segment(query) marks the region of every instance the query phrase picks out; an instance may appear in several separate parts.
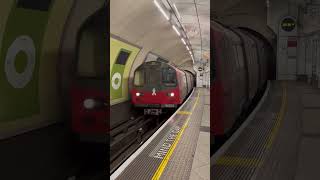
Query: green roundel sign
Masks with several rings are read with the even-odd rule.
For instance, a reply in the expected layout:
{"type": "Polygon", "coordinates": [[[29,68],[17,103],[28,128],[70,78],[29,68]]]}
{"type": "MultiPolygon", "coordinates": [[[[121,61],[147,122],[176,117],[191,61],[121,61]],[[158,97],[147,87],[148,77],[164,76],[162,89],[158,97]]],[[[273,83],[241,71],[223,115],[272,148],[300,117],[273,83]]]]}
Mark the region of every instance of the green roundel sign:
{"type": "Polygon", "coordinates": [[[285,31],[289,32],[293,30],[294,28],[295,30],[296,24],[296,23],[294,19],[289,17],[288,17],[284,19],[283,19],[281,23],[281,28],[285,31]]]}

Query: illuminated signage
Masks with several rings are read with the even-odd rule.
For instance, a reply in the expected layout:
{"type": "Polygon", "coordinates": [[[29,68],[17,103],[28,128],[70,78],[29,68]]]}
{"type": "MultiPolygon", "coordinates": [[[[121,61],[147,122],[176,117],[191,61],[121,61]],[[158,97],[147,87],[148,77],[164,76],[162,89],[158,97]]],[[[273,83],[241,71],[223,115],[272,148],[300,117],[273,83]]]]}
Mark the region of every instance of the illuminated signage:
{"type": "Polygon", "coordinates": [[[289,32],[295,29],[296,25],[296,23],[294,19],[292,18],[288,18],[290,17],[283,19],[283,21],[281,23],[281,28],[285,31],[289,32]]]}

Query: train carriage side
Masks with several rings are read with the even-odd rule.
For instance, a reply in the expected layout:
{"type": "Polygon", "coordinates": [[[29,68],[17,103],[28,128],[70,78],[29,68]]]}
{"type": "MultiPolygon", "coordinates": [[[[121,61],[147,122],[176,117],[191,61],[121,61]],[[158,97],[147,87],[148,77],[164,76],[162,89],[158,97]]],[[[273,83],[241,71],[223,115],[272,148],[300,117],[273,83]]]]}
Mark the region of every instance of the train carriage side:
{"type": "Polygon", "coordinates": [[[264,62],[261,55],[261,51],[259,49],[263,48],[262,47],[260,40],[259,40],[253,35],[249,32],[241,29],[246,35],[249,38],[253,41],[254,45],[251,51],[254,55],[254,60],[257,61],[258,67],[258,91],[261,91],[264,85],[265,80],[264,73],[264,66],[265,68],[264,62]]]}
{"type": "Polygon", "coordinates": [[[250,38],[254,40],[257,47],[257,52],[258,58],[257,58],[259,62],[260,68],[260,75],[259,90],[261,91],[263,88],[267,78],[266,76],[266,72],[265,67],[266,67],[264,51],[264,43],[259,39],[255,36],[251,34],[250,33],[250,38]]]}
{"type": "Polygon", "coordinates": [[[187,94],[189,94],[192,90],[194,86],[194,78],[193,74],[188,71],[184,70],[187,81],[187,88],[188,86],[187,90],[187,94]]]}
{"type": "Polygon", "coordinates": [[[224,45],[224,51],[222,52],[225,56],[224,62],[229,63],[224,67],[229,68],[229,73],[224,74],[229,77],[230,88],[231,98],[231,108],[232,119],[225,122],[225,131],[229,131],[234,125],[241,113],[242,113],[243,107],[247,99],[246,96],[246,77],[245,79],[246,74],[241,46],[241,41],[239,37],[233,32],[228,29],[225,29],[225,37],[226,37],[224,45]]]}
{"type": "Polygon", "coordinates": [[[258,64],[255,54],[255,48],[254,41],[251,39],[244,33],[241,30],[237,29],[237,32],[243,41],[243,47],[245,51],[245,54],[246,58],[245,59],[246,69],[248,76],[248,80],[247,78],[248,84],[248,89],[249,101],[251,102],[255,96],[258,90],[258,83],[259,77],[258,64]]]}
{"type": "Polygon", "coordinates": [[[213,47],[215,51],[214,55],[216,68],[215,81],[213,85],[213,94],[212,99],[213,104],[212,108],[213,122],[213,126],[212,130],[215,135],[223,135],[229,132],[238,118],[242,111],[243,105],[246,100],[246,83],[244,61],[242,51],[240,38],[236,34],[222,26],[212,21],[212,33],[211,35],[213,43],[213,47]]]}
{"type": "Polygon", "coordinates": [[[187,78],[188,76],[188,83],[187,81],[188,85],[188,94],[192,91],[193,87],[193,82],[192,84],[193,80],[192,78],[193,78],[191,74],[189,72],[185,71],[186,73],[187,78]]]}
{"type": "Polygon", "coordinates": [[[171,67],[175,69],[177,77],[178,82],[177,85],[178,83],[179,93],[179,103],[177,104],[182,104],[182,103],[187,95],[188,93],[188,89],[186,88],[188,88],[186,75],[184,71],[179,70],[178,68],[173,67],[171,67]]]}
{"type": "Polygon", "coordinates": [[[263,41],[265,40],[259,37],[255,34],[251,35],[254,37],[259,47],[259,52],[260,60],[262,65],[261,72],[262,79],[261,86],[262,84],[261,90],[263,90],[263,87],[266,82],[268,79],[267,64],[268,66],[268,53],[271,53],[269,52],[268,51],[267,42],[263,41]]]}
{"type": "Polygon", "coordinates": [[[211,28],[210,35],[210,48],[212,53],[214,51],[211,61],[213,61],[215,68],[214,77],[210,76],[213,81],[210,91],[210,101],[213,103],[210,107],[210,117],[212,117],[213,121],[210,121],[211,132],[215,137],[219,137],[224,135],[224,121],[231,118],[231,114],[229,113],[231,98],[231,96],[223,96],[226,95],[225,91],[228,90],[225,83],[222,79],[223,73],[226,72],[222,70],[222,66],[224,66],[224,63],[222,63],[222,48],[221,44],[223,43],[224,39],[224,35],[222,27],[218,24],[211,20],[210,27],[211,28]]]}

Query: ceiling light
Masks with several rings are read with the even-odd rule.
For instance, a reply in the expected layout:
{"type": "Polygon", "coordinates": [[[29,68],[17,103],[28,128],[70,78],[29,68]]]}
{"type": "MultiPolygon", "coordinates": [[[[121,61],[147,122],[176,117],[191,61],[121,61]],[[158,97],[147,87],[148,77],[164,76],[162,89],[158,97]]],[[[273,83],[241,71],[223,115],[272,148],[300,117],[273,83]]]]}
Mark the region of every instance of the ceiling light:
{"type": "Polygon", "coordinates": [[[181,40],[183,43],[184,44],[186,45],[186,43],[184,39],[182,37],[181,40]]]}
{"type": "Polygon", "coordinates": [[[169,20],[169,16],[166,14],[164,10],[157,1],[158,0],[154,0],[154,2],[157,7],[165,17],[168,21],[169,20]]]}
{"type": "Polygon", "coordinates": [[[177,8],[175,4],[172,5],[174,6],[176,13],[177,11],[178,18],[181,19],[181,17],[177,8]]]}
{"type": "Polygon", "coordinates": [[[180,33],[177,28],[173,25],[172,26],[172,27],[178,35],[179,37],[180,35],[180,33]]]}

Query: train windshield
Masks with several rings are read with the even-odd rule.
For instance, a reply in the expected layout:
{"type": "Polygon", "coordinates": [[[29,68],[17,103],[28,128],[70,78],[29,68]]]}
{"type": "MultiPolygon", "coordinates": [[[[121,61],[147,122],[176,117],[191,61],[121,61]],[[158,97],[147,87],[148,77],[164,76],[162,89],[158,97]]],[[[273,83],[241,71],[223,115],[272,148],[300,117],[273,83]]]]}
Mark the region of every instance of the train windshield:
{"type": "Polygon", "coordinates": [[[137,86],[144,86],[145,82],[145,71],[143,69],[139,69],[135,71],[134,78],[134,85],[137,86]]]}
{"type": "Polygon", "coordinates": [[[177,81],[176,77],[176,73],[174,69],[169,67],[170,68],[163,68],[162,73],[162,83],[166,86],[176,86],[176,81],[177,81]]]}
{"type": "Polygon", "coordinates": [[[135,71],[134,78],[134,86],[158,86],[162,85],[164,86],[175,87],[177,84],[177,80],[176,73],[175,69],[174,69],[170,67],[162,68],[158,66],[148,66],[139,68],[135,71]]]}
{"type": "Polygon", "coordinates": [[[160,85],[161,78],[160,73],[160,72],[159,68],[147,67],[149,68],[144,68],[138,69],[135,71],[134,78],[134,85],[137,86],[144,86],[148,85],[148,86],[152,85],[152,86],[156,85],[160,85]]]}

